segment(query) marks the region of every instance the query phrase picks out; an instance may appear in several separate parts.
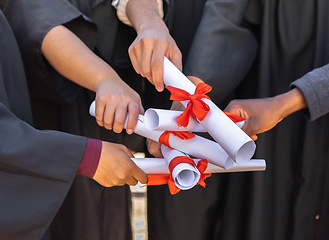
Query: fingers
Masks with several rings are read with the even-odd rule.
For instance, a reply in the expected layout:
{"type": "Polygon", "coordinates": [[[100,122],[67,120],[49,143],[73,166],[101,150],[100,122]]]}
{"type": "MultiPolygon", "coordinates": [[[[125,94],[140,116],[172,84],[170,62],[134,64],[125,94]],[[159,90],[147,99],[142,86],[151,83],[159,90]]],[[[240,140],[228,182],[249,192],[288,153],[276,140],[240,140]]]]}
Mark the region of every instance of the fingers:
{"type": "Polygon", "coordinates": [[[257,135],[253,135],[249,137],[254,141],[256,141],[258,139],[257,135]]]}
{"type": "Polygon", "coordinates": [[[154,84],[153,77],[152,79],[151,65],[151,61],[153,49],[153,42],[152,42],[147,39],[142,39],[141,42],[142,47],[142,51],[141,56],[142,54],[141,60],[139,63],[140,68],[141,72],[140,73],[143,77],[147,78],[150,82],[154,84]]]}
{"type": "Polygon", "coordinates": [[[104,126],[104,117],[105,107],[105,103],[101,101],[96,101],[95,108],[95,117],[98,125],[102,127],[104,126]]]}
{"type": "Polygon", "coordinates": [[[165,56],[174,63],[175,66],[181,70],[182,70],[182,55],[175,42],[169,34],[168,30],[159,28],[150,28],[140,32],[135,40],[131,45],[128,50],[129,55],[133,66],[136,72],[149,80],[155,87],[159,92],[163,91],[164,87],[163,78],[163,60],[165,56]]]}
{"type": "Polygon", "coordinates": [[[130,103],[128,107],[128,110],[129,114],[126,128],[126,132],[129,134],[131,134],[133,133],[137,123],[139,112],[140,114],[140,109],[138,105],[135,103],[130,103]]]}
{"type": "Polygon", "coordinates": [[[172,56],[169,56],[168,58],[181,72],[182,70],[182,55],[179,49],[176,47],[173,51],[173,52],[172,56]]]}
{"type": "Polygon", "coordinates": [[[162,92],[164,90],[163,73],[163,65],[164,57],[166,50],[166,48],[164,47],[159,47],[155,49],[152,56],[151,65],[153,84],[154,84],[156,89],[158,92],[162,92]]]}
{"type": "MultiPolygon", "coordinates": [[[[136,166],[136,168],[134,172],[133,176],[135,180],[141,182],[142,184],[146,184],[148,180],[147,181],[147,176],[144,171],[143,171],[139,168],[136,166]]],[[[134,185],[135,185],[138,183],[136,182],[134,185]]]]}
{"type": "Polygon", "coordinates": [[[135,69],[136,73],[141,74],[141,69],[140,65],[142,58],[142,50],[137,38],[131,45],[128,50],[128,53],[134,69],[135,69]]]}
{"type": "Polygon", "coordinates": [[[138,182],[138,180],[137,180],[133,177],[129,177],[131,178],[126,179],[126,184],[127,184],[131,186],[135,186],[138,182]]]}
{"type": "Polygon", "coordinates": [[[154,157],[159,158],[163,158],[163,156],[161,150],[161,144],[155,141],[149,139],[148,138],[146,142],[148,149],[149,153],[153,155],[154,157]]]}
{"type": "Polygon", "coordinates": [[[121,133],[124,127],[124,124],[126,120],[127,116],[127,105],[125,104],[119,104],[115,110],[114,117],[113,131],[116,133],[121,133]]]}

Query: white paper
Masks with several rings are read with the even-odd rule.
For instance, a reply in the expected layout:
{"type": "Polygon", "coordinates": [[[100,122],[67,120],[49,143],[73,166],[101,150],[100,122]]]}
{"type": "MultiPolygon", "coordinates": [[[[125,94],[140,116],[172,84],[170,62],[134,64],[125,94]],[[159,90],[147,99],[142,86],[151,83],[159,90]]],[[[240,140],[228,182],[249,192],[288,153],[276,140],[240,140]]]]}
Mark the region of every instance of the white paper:
{"type": "MultiPolygon", "coordinates": [[[[234,163],[234,164],[231,168],[227,170],[223,168],[217,166],[210,163],[208,163],[208,166],[204,173],[226,173],[239,172],[260,171],[264,171],[266,168],[266,164],[265,160],[261,159],[251,159],[250,161],[240,164],[234,163]]],[[[132,158],[136,165],[148,175],[153,174],[169,174],[169,172],[167,164],[165,159],[161,158],[132,158]]],[[[201,159],[192,159],[194,160],[196,164],[201,159]]]]}
{"type": "MultiPolygon", "coordinates": [[[[189,123],[187,127],[178,126],[177,117],[181,115],[183,111],[168,110],[160,109],[150,108],[145,112],[144,117],[144,123],[146,127],[150,130],[176,131],[200,132],[206,132],[206,131],[203,126],[199,123],[192,117],[189,118],[189,123]]],[[[244,125],[245,121],[241,121],[236,123],[235,124],[240,128],[244,125]]]]}
{"type": "Polygon", "coordinates": [[[178,116],[182,114],[182,111],[167,110],[150,108],[145,112],[144,117],[144,122],[146,127],[150,130],[176,131],[202,132],[206,131],[201,124],[198,123],[194,118],[190,117],[188,126],[186,127],[179,126],[176,120],[178,116]]]}
{"type": "MultiPolygon", "coordinates": [[[[170,133],[169,140],[169,144],[171,147],[189,155],[193,156],[197,158],[206,159],[210,162],[218,166],[228,169],[234,164],[234,162],[223,149],[220,145],[215,142],[205,138],[196,135],[196,136],[190,139],[184,140],[170,133]]],[[[135,133],[150,139],[158,142],[160,137],[165,131],[157,131],[155,130],[151,131],[146,128],[144,124],[143,116],[139,115],[138,123],[136,124],[135,133]]]]}
{"type": "MultiPolygon", "coordinates": [[[[170,133],[169,142],[171,147],[187,154],[194,157],[202,159],[206,159],[215,165],[228,169],[234,164],[234,162],[223,149],[220,145],[215,142],[197,135],[191,139],[185,140],[171,134],[170,133]]],[[[140,114],[135,128],[135,133],[142,136],[158,142],[160,137],[165,131],[158,131],[154,130],[152,131],[146,128],[144,124],[144,118],[140,114]]],[[[90,107],[90,115],[95,116],[95,103],[93,102],[90,107]]]]}
{"type": "Polygon", "coordinates": [[[93,101],[90,106],[89,109],[89,114],[94,117],[95,117],[95,101],[93,101]]]}
{"type": "MultiPolygon", "coordinates": [[[[172,171],[172,177],[174,181],[176,186],[182,190],[187,190],[192,188],[197,184],[199,180],[201,175],[199,171],[195,166],[188,163],[179,163],[172,171]]],[[[171,149],[165,146],[166,145],[161,145],[161,150],[167,165],[168,167],[170,163],[175,157],[183,156],[187,156],[185,154],[178,151],[174,149],[171,149]]]]}
{"type": "MultiPolygon", "coordinates": [[[[253,155],[255,151],[256,146],[253,140],[227,117],[211,100],[207,99],[203,99],[206,104],[210,107],[210,110],[204,119],[200,123],[204,128],[228,154],[235,162],[240,163],[245,162],[250,160],[253,155]]],[[[194,94],[196,87],[189,79],[166,58],[164,60],[164,68],[163,77],[165,85],[170,86],[177,88],[183,89],[191,94],[194,94]]],[[[182,104],[186,107],[189,101],[182,101],[182,104]]]]}

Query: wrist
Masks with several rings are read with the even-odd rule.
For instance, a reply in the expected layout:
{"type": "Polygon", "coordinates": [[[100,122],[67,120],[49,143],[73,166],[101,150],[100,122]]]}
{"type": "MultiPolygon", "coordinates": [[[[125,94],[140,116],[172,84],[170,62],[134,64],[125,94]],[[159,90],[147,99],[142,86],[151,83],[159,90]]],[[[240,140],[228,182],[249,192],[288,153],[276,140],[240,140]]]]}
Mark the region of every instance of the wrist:
{"type": "Polygon", "coordinates": [[[157,3],[156,1],[144,0],[130,0],[127,4],[125,10],[128,18],[131,24],[134,28],[138,34],[146,29],[153,28],[157,28],[165,29],[169,32],[164,22],[163,21],[162,16],[158,9],[157,3]]]}
{"type": "Polygon", "coordinates": [[[147,30],[153,29],[165,31],[168,33],[169,33],[169,31],[167,27],[160,17],[159,17],[151,16],[153,17],[148,17],[147,20],[139,22],[139,23],[134,26],[135,30],[136,30],[137,34],[139,34],[144,31],[147,30]]]}
{"type": "Polygon", "coordinates": [[[295,112],[305,108],[307,107],[307,104],[303,95],[296,87],[288,92],[282,94],[275,97],[276,104],[278,107],[278,109],[281,109],[280,114],[281,119],[282,119],[295,112]]]}

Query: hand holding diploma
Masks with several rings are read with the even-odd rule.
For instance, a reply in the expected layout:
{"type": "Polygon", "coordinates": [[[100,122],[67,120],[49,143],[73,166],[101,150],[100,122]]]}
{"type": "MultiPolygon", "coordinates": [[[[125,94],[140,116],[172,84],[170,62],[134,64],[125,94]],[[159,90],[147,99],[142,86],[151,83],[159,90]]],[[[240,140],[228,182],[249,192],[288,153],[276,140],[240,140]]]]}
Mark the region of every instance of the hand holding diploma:
{"type": "MultiPolygon", "coordinates": [[[[206,159],[210,162],[218,166],[228,169],[232,166],[234,162],[223,149],[222,147],[215,142],[202,137],[196,135],[192,138],[188,139],[189,137],[186,135],[182,136],[178,136],[172,133],[164,131],[152,131],[146,128],[144,121],[144,116],[139,115],[137,123],[135,129],[135,133],[142,136],[169,146],[180,151],[195,157],[203,159],[206,159]]],[[[90,113],[93,117],[94,113],[94,104],[91,104],[90,109],[90,113]]]]}
{"type": "MultiPolygon", "coordinates": [[[[161,143],[161,150],[164,158],[151,161],[148,159],[140,160],[134,159],[135,163],[148,174],[149,185],[168,183],[171,193],[174,194],[181,190],[187,190],[198,184],[205,186],[204,179],[209,176],[208,173],[213,172],[258,171],[264,170],[266,165],[264,160],[250,160],[255,150],[255,144],[249,136],[239,128],[245,123],[243,118],[235,114],[222,112],[210,99],[206,94],[211,91],[211,87],[204,83],[199,83],[197,87],[187,79],[168,59],[164,58],[164,69],[163,78],[167,89],[172,93],[171,100],[179,101],[186,107],[185,111],[172,111],[156,109],[148,109],[144,116],[139,115],[134,132],[151,140],[161,143]],[[216,141],[211,141],[190,132],[208,132],[216,141]],[[192,159],[188,155],[195,157],[197,159],[192,159]]],[[[90,108],[90,114],[95,116],[95,104],[93,103],[90,108]]],[[[127,128],[128,114],[124,127],[127,128]]]]}

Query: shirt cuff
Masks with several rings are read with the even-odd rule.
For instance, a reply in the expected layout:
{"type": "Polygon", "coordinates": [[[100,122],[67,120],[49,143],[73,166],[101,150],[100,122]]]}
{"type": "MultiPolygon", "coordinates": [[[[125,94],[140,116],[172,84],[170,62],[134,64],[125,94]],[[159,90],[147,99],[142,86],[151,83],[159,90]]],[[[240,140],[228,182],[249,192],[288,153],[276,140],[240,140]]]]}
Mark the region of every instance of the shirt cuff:
{"type": "MultiPolygon", "coordinates": [[[[127,25],[132,26],[126,14],[126,6],[129,1],[130,0],[113,0],[112,2],[112,6],[114,6],[117,10],[117,15],[120,21],[127,25]]],[[[159,15],[162,19],[164,16],[163,5],[163,1],[161,0],[155,0],[157,4],[158,12],[159,15]]]]}
{"type": "Polygon", "coordinates": [[[80,174],[85,176],[92,179],[97,169],[99,161],[101,154],[102,146],[102,142],[101,140],[89,139],[88,137],[86,148],[77,172],[77,174],[80,174]]]}

